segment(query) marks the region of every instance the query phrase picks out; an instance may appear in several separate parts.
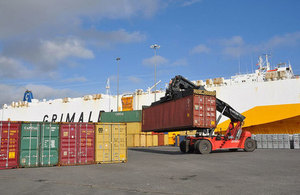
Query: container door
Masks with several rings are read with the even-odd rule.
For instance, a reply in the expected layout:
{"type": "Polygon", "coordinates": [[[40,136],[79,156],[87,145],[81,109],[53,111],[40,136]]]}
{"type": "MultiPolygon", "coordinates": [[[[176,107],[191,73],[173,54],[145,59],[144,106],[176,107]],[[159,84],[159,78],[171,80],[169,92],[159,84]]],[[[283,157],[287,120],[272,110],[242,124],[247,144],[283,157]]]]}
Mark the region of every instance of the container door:
{"type": "Polygon", "coordinates": [[[204,96],[199,95],[195,95],[194,98],[194,123],[193,121],[194,126],[199,127],[203,127],[205,125],[204,122],[204,104],[205,106],[204,102],[205,102],[204,96]]]}
{"type": "Polygon", "coordinates": [[[205,103],[204,123],[205,127],[210,128],[212,128],[216,126],[216,98],[213,96],[204,96],[205,103]]]}
{"type": "Polygon", "coordinates": [[[76,164],[77,160],[77,146],[76,148],[77,140],[77,124],[75,123],[70,123],[68,124],[62,124],[60,128],[61,137],[60,142],[60,164],[63,165],[72,165],[76,164]]]}
{"type": "Polygon", "coordinates": [[[59,126],[58,124],[50,123],[42,123],[41,126],[41,133],[40,140],[41,144],[40,151],[40,165],[43,166],[51,166],[56,165],[58,164],[58,160],[59,152],[58,154],[59,142],[59,126]]]}
{"type": "Polygon", "coordinates": [[[40,124],[38,123],[23,123],[21,129],[21,136],[20,157],[20,166],[23,167],[35,167],[39,166],[39,160],[40,136],[40,124]]]}
{"type": "Polygon", "coordinates": [[[0,169],[16,168],[18,166],[19,150],[19,139],[20,123],[3,122],[3,120],[0,124],[0,169]]]}
{"type": "Polygon", "coordinates": [[[112,159],[111,154],[111,125],[109,124],[98,124],[100,125],[96,125],[96,162],[101,163],[110,163],[112,159]]]}
{"type": "Polygon", "coordinates": [[[84,123],[80,123],[78,126],[78,142],[77,146],[78,146],[77,152],[78,162],[76,162],[80,164],[84,164],[93,163],[95,160],[94,140],[94,133],[95,128],[93,124],[84,123]]]}
{"type": "Polygon", "coordinates": [[[112,162],[125,162],[127,158],[127,144],[126,133],[126,125],[122,124],[112,124],[112,162]]]}

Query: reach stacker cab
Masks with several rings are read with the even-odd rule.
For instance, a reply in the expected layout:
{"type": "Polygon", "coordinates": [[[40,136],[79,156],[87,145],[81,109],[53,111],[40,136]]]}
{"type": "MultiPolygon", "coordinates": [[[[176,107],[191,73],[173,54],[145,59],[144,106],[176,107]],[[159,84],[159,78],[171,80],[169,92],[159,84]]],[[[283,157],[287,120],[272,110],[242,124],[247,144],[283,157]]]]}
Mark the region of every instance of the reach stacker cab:
{"type": "Polygon", "coordinates": [[[256,142],[251,137],[251,133],[247,131],[242,130],[242,125],[245,117],[235,110],[230,105],[215,97],[215,94],[205,90],[204,86],[197,86],[182,76],[178,75],[171,80],[166,91],[166,95],[156,102],[154,102],[149,108],[143,108],[143,120],[142,118],[143,131],[147,132],[152,131],[154,132],[190,130],[197,130],[196,136],[187,136],[180,144],[180,150],[184,153],[192,152],[206,154],[216,150],[227,149],[234,151],[241,149],[248,152],[253,152],[256,148],[256,142]],[[214,132],[215,128],[223,115],[227,116],[231,121],[226,131],[225,135],[215,135],[214,132]],[[216,111],[221,112],[217,120],[215,115],[216,111]],[[169,117],[167,119],[163,117],[169,117]]]}

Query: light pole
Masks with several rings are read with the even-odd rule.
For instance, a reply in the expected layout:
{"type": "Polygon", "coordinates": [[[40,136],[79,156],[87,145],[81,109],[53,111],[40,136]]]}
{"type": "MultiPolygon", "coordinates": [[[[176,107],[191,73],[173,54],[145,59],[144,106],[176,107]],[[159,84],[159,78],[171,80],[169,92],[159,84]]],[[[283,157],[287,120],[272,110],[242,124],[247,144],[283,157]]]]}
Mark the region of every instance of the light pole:
{"type": "Polygon", "coordinates": [[[155,89],[154,94],[154,101],[156,101],[156,49],[159,49],[161,47],[159,45],[155,44],[154,44],[149,47],[153,49],[154,49],[155,57],[154,59],[155,63],[155,78],[154,78],[155,80],[154,85],[155,83],[155,87],[154,91],[155,89]]]}
{"type": "Polygon", "coordinates": [[[119,57],[116,58],[117,62],[117,111],[119,111],[119,62],[121,58],[119,57]]]}

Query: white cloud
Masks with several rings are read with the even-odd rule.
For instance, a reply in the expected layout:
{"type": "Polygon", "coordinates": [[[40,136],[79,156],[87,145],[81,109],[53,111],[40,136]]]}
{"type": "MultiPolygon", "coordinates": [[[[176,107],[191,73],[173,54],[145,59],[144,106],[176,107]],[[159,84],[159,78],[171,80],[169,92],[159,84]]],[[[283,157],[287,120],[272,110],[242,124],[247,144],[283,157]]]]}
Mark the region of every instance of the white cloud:
{"type": "Polygon", "coordinates": [[[296,32],[292,33],[288,33],[281,36],[275,36],[273,37],[265,43],[262,44],[261,47],[270,48],[275,48],[289,46],[295,46],[300,44],[300,32],[296,32]]]}
{"type": "Polygon", "coordinates": [[[203,0],[187,0],[189,1],[184,1],[182,5],[184,7],[192,5],[196,3],[198,3],[202,1],[203,0]]]}
{"type": "Polygon", "coordinates": [[[144,41],[146,39],[146,35],[142,34],[142,33],[137,31],[133,32],[128,32],[123,29],[112,31],[106,32],[93,29],[89,29],[91,30],[82,31],[80,34],[82,38],[83,37],[87,40],[92,44],[95,44],[99,46],[109,47],[115,44],[126,43],[131,43],[144,41]]]}
{"type": "Polygon", "coordinates": [[[0,97],[0,105],[6,104],[10,104],[13,101],[19,101],[23,100],[23,96],[26,89],[31,90],[35,99],[51,99],[56,98],[73,97],[77,97],[82,95],[82,94],[72,90],[68,89],[57,89],[44,85],[32,85],[18,86],[12,85],[0,84],[0,91],[5,91],[5,93],[2,93],[0,97]]]}
{"type": "Polygon", "coordinates": [[[300,45],[300,32],[296,32],[292,33],[288,33],[283,35],[278,35],[271,38],[270,39],[257,44],[247,44],[243,39],[241,36],[235,36],[228,39],[226,39],[218,40],[217,42],[221,47],[222,45],[222,53],[227,56],[236,57],[252,53],[264,53],[264,52],[280,48],[293,47],[299,45],[300,45]]]}
{"type": "Polygon", "coordinates": [[[62,81],[66,83],[81,82],[85,82],[88,80],[84,77],[83,76],[79,77],[74,77],[66,79],[65,79],[62,81]]]}
{"type": "Polygon", "coordinates": [[[72,38],[71,39],[52,41],[46,40],[48,41],[41,41],[40,53],[43,60],[48,63],[55,63],[69,57],[75,57],[89,59],[94,58],[94,55],[92,51],[84,47],[84,46],[83,42],[78,39],[72,38]]]}
{"type": "Polygon", "coordinates": [[[74,37],[70,38],[62,38],[51,40],[30,40],[18,42],[13,42],[4,46],[2,51],[3,55],[8,56],[15,59],[23,59],[21,60],[29,63],[37,69],[39,73],[44,72],[48,72],[46,73],[52,72],[57,70],[59,64],[65,60],[71,57],[79,58],[88,59],[94,58],[94,55],[92,51],[85,47],[85,43],[77,38],[74,37]]]}
{"type": "Polygon", "coordinates": [[[187,66],[188,64],[188,63],[187,59],[183,58],[181,59],[179,59],[175,61],[170,65],[174,66],[187,66]]]}
{"type": "Polygon", "coordinates": [[[165,58],[161,56],[157,55],[158,56],[154,56],[150,58],[144,59],[142,63],[145,65],[152,66],[154,66],[156,63],[156,65],[160,65],[168,63],[168,59],[165,58]]]}
{"type": "Polygon", "coordinates": [[[222,39],[218,40],[219,44],[226,46],[239,46],[244,44],[244,41],[242,37],[240,36],[234,36],[228,39],[222,39]]]}
{"type": "Polygon", "coordinates": [[[32,72],[23,65],[22,64],[22,63],[12,58],[4,57],[5,56],[0,56],[0,77],[3,78],[15,79],[16,77],[17,79],[24,78],[28,78],[32,76],[32,72]]]}
{"type": "Polygon", "coordinates": [[[163,2],[159,0],[124,0],[89,0],[83,1],[63,0],[65,1],[57,0],[46,1],[34,0],[24,0],[20,1],[14,0],[0,1],[0,38],[13,38],[24,34],[34,36],[41,34],[50,34],[57,31],[58,28],[62,30],[59,32],[68,31],[76,31],[81,25],[83,18],[86,19],[96,21],[106,18],[113,19],[125,19],[138,16],[147,17],[151,17],[159,8],[163,6],[163,2]]]}
{"type": "Polygon", "coordinates": [[[206,46],[207,45],[201,44],[197,46],[192,49],[190,53],[193,54],[195,54],[208,53],[212,50],[206,46]]]}

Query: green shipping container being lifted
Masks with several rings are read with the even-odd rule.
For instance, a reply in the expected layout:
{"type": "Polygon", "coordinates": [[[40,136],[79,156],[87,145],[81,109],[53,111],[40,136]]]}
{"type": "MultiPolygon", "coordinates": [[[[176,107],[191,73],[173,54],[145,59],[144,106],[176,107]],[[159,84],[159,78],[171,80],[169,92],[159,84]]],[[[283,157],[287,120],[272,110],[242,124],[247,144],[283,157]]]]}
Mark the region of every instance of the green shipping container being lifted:
{"type": "Polygon", "coordinates": [[[53,166],[58,164],[59,150],[58,152],[59,146],[59,124],[55,123],[49,123],[28,122],[22,123],[21,132],[20,155],[20,167],[28,167],[49,166],[53,166]]]}
{"type": "Polygon", "coordinates": [[[130,111],[112,112],[105,112],[101,113],[100,120],[100,122],[109,123],[120,123],[137,122],[141,122],[142,118],[142,112],[141,110],[138,110],[134,111],[130,111]]]}

